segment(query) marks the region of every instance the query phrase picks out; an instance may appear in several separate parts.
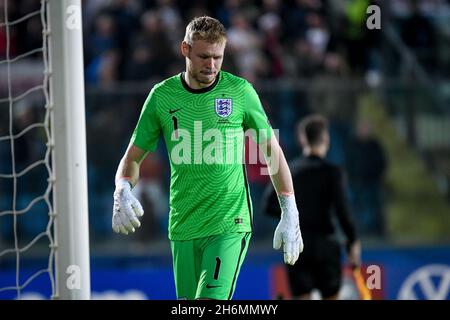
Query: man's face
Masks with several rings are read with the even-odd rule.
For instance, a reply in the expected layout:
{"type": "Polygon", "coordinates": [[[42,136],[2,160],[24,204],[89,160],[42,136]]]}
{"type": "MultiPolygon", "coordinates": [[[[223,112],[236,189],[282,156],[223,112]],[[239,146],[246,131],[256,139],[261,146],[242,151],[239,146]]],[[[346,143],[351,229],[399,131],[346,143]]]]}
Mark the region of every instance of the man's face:
{"type": "Polygon", "coordinates": [[[184,42],[182,44],[182,54],[186,57],[187,67],[187,71],[192,79],[195,80],[200,87],[206,87],[212,84],[221,68],[223,60],[225,45],[226,44],[225,40],[213,44],[203,40],[194,40],[192,46],[184,42]]]}

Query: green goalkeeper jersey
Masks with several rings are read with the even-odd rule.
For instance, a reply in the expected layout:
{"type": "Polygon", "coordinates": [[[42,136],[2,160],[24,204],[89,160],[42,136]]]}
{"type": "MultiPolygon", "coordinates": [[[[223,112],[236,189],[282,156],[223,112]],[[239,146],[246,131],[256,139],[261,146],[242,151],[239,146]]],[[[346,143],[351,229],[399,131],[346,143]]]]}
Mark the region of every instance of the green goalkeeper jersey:
{"type": "Polygon", "coordinates": [[[188,240],[215,235],[236,232],[252,232],[252,207],[243,158],[245,145],[244,132],[253,132],[252,137],[259,142],[266,140],[272,135],[272,130],[257,94],[250,83],[227,72],[221,71],[212,85],[207,88],[194,90],[187,85],[182,74],[171,77],[154,86],[145,102],[131,140],[134,145],[147,151],[156,150],[161,133],[164,138],[169,156],[171,169],[170,194],[169,237],[172,240],[188,240]]]}

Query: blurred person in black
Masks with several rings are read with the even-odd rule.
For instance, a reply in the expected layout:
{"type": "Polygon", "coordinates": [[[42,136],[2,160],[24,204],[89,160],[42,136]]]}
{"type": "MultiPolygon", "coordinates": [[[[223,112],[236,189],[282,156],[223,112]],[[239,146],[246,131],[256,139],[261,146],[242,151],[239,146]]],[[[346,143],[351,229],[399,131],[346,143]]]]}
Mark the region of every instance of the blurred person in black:
{"type": "MultiPolygon", "coordinates": [[[[323,299],[337,299],[341,283],[341,248],[336,229],[334,217],[336,217],[347,239],[346,246],[348,261],[352,267],[359,267],[361,262],[361,248],[349,210],[345,194],[346,189],[344,176],[344,172],[338,167],[325,160],[329,145],[328,120],[322,116],[318,115],[311,115],[306,117],[299,123],[297,136],[303,150],[304,157],[297,160],[290,165],[293,177],[296,199],[302,210],[299,218],[302,224],[302,232],[305,245],[303,253],[295,265],[286,267],[293,298],[304,299],[311,299],[311,293],[313,289],[318,289],[323,299]]],[[[276,194],[270,186],[266,190],[264,208],[266,213],[279,217],[280,211],[277,207],[277,199],[276,194]]]]}
{"type": "Polygon", "coordinates": [[[401,36],[407,46],[412,49],[421,64],[425,67],[427,71],[432,73],[438,71],[436,68],[436,61],[438,49],[437,40],[438,33],[430,19],[421,10],[419,0],[411,0],[409,3],[409,15],[405,18],[403,20],[401,24],[401,36]]]}
{"type": "Polygon", "coordinates": [[[357,230],[364,236],[386,237],[386,229],[384,213],[383,185],[388,164],[386,155],[382,146],[373,133],[371,123],[367,120],[363,119],[359,119],[356,124],[355,129],[355,136],[347,153],[346,167],[348,172],[350,187],[352,191],[352,197],[353,211],[355,215],[357,224],[357,230]]]}

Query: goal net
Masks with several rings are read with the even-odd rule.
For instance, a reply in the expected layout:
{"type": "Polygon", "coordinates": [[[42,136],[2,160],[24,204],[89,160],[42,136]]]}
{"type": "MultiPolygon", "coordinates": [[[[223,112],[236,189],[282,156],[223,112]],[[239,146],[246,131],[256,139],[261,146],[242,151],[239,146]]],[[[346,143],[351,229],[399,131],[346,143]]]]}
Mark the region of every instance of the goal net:
{"type": "Polygon", "coordinates": [[[82,88],[83,70],[78,61],[71,61],[71,55],[64,56],[66,46],[82,56],[81,29],[71,28],[66,19],[81,19],[80,0],[38,0],[34,1],[10,0],[0,0],[0,299],[31,299],[35,298],[52,299],[89,299],[89,278],[87,220],[87,203],[84,119],[84,92],[82,88]],[[68,62],[79,68],[78,75],[69,74],[74,71],[66,68],[68,62]],[[69,118],[75,114],[75,121],[83,121],[82,126],[71,124],[69,118]],[[75,93],[83,98],[72,99],[75,93]],[[75,210],[80,218],[73,218],[75,210]],[[78,42],[78,48],[70,47],[78,42]],[[81,154],[72,157],[74,151],[81,154]]]}

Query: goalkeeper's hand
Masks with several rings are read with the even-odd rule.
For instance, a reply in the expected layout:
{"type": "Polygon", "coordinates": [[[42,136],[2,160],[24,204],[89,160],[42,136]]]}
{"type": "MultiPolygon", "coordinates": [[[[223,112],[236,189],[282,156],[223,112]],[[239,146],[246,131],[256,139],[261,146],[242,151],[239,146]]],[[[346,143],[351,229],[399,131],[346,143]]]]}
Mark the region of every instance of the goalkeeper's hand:
{"type": "Polygon", "coordinates": [[[136,228],[140,227],[141,224],[138,218],[142,217],[144,213],[142,206],[132,193],[131,190],[131,185],[129,181],[125,179],[119,179],[116,184],[116,188],[114,194],[114,201],[112,223],[112,229],[117,233],[122,233],[126,235],[130,232],[134,232],[136,228]]]}
{"type": "Polygon", "coordinates": [[[279,250],[283,244],[284,262],[291,265],[294,265],[303,249],[304,246],[299,224],[299,215],[295,200],[295,195],[279,195],[278,197],[281,209],[281,218],[274,234],[273,245],[274,249],[279,250]]]}

